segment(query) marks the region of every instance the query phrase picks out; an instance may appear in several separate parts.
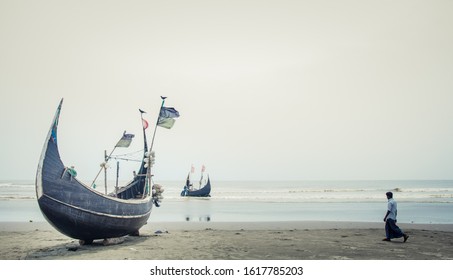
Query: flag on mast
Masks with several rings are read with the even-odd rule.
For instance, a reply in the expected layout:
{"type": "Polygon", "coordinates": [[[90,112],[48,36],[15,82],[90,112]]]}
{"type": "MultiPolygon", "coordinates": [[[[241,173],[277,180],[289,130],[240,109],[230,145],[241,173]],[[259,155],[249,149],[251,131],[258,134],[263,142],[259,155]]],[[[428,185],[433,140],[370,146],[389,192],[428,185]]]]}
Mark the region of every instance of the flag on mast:
{"type": "Polygon", "coordinates": [[[143,124],[143,128],[146,129],[147,129],[149,125],[147,121],[144,119],[142,119],[143,124]]]}
{"type": "Polygon", "coordinates": [[[168,129],[172,128],[175,122],[175,118],[180,117],[179,112],[172,107],[162,107],[160,111],[159,117],[157,125],[168,129]]]}
{"type": "Polygon", "coordinates": [[[158,126],[163,127],[169,129],[171,129],[173,126],[175,122],[175,119],[171,118],[159,118],[158,125],[158,126]]]}
{"type": "Polygon", "coordinates": [[[132,141],[132,139],[136,136],[133,134],[127,134],[125,130],[122,137],[120,140],[119,140],[115,147],[129,147],[132,141]]]}

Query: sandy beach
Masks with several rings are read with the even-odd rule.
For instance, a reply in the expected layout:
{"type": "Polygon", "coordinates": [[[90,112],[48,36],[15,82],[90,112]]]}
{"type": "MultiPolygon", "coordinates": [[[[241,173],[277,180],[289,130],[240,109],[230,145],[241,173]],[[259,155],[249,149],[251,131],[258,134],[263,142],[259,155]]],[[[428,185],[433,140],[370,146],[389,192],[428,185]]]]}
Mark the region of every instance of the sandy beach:
{"type": "Polygon", "coordinates": [[[384,223],[314,222],[245,223],[219,223],[207,222],[175,223],[151,223],[142,228],[139,237],[127,236],[115,241],[119,244],[105,245],[102,239],[91,245],[79,245],[78,241],[62,235],[45,222],[31,222],[27,223],[0,223],[0,258],[4,260],[104,260],[270,260],[420,260],[453,260],[453,225],[447,224],[432,225],[404,224],[399,225],[410,237],[406,244],[400,239],[396,239],[391,242],[384,242],[384,223]]]}

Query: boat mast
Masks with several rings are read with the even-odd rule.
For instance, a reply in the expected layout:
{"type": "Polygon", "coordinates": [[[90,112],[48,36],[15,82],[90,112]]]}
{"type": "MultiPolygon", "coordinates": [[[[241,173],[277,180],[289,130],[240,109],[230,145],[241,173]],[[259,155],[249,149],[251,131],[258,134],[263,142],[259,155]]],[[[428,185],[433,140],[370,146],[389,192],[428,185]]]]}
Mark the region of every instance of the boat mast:
{"type": "Polygon", "coordinates": [[[119,147],[128,147],[130,143],[131,142],[125,143],[127,144],[122,143],[124,138],[126,137],[126,141],[128,137],[130,142],[133,136],[134,138],[134,135],[130,134],[126,134],[126,131],[124,131],[123,136],[114,147],[108,156],[107,157],[107,152],[105,149],[104,155],[105,159],[103,163],[100,164],[100,169],[93,181],[91,185],[91,187],[95,186],[95,183],[102,170],[104,169],[105,173],[105,194],[107,194],[107,174],[106,176],[107,168],[107,164],[116,148],[119,147]]]}
{"type": "Polygon", "coordinates": [[[193,177],[194,171],[195,173],[195,168],[193,164],[192,163],[191,168],[189,175],[191,176],[188,176],[189,180],[188,178],[189,184],[189,188],[191,191],[194,190],[193,183],[191,181],[193,177]]]}
{"type": "MultiPolygon", "coordinates": [[[[160,112],[161,112],[163,107],[164,107],[165,99],[168,97],[163,96],[159,97],[162,98],[162,103],[160,106],[159,113],[157,116],[156,124],[154,127],[153,137],[151,141],[151,146],[150,146],[147,154],[148,166],[147,174],[146,176],[148,180],[147,179],[148,187],[148,194],[150,193],[151,181],[151,176],[152,178],[151,171],[151,164],[152,166],[151,157],[153,156],[153,152],[154,138],[156,137],[157,125],[159,124],[160,112]]],[[[145,195],[145,191],[144,189],[143,192],[143,198],[145,195]]],[[[145,189],[146,189],[146,183],[145,185],[145,189]]]]}
{"type": "Polygon", "coordinates": [[[147,145],[146,130],[147,126],[148,126],[146,121],[144,120],[143,116],[144,112],[145,114],[146,112],[140,109],[139,110],[141,114],[141,118],[143,131],[144,143],[144,149],[146,153],[147,149],[147,145]],[[146,128],[145,125],[145,121],[146,123],[146,128]]]}
{"type": "MultiPolygon", "coordinates": [[[[146,112],[140,109],[139,109],[141,116],[142,125],[144,141],[144,156],[143,161],[147,162],[147,164],[145,164],[146,169],[147,168],[146,172],[146,176],[149,177],[150,177],[151,161],[151,156],[149,152],[148,151],[146,134],[146,130],[148,126],[148,123],[144,120],[143,115],[146,112]]],[[[146,191],[147,187],[147,181],[145,181],[145,183],[143,187],[142,198],[146,197],[145,196],[146,191]]],[[[149,195],[149,191],[148,189],[148,193],[149,195]]]]}
{"type": "MultiPolygon", "coordinates": [[[[107,194],[107,169],[105,166],[104,171],[104,176],[105,178],[104,177],[105,190],[105,194],[107,194]]],[[[105,149],[104,153],[105,159],[106,164],[109,159],[107,157],[107,152],[105,149]]]]}
{"type": "Polygon", "coordinates": [[[119,189],[118,185],[119,177],[119,161],[117,161],[117,164],[116,177],[115,193],[116,194],[118,193],[118,189],[119,189]]]}
{"type": "Polygon", "coordinates": [[[205,166],[203,164],[201,170],[201,175],[199,183],[199,188],[201,189],[202,186],[203,174],[205,170],[205,166]]]}
{"type": "Polygon", "coordinates": [[[107,195],[107,179],[106,175],[107,169],[107,163],[117,146],[116,145],[108,156],[107,157],[106,149],[104,154],[105,158],[105,161],[99,165],[101,166],[101,167],[99,171],[93,181],[91,185],[92,187],[94,186],[96,181],[100,174],[103,169],[105,170],[105,191],[107,195]]]}
{"type": "Polygon", "coordinates": [[[168,97],[161,96],[162,101],[161,106],[159,110],[159,112],[156,122],[155,128],[153,134],[151,145],[149,151],[151,152],[152,150],[155,137],[157,129],[158,123],[159,125],[160,113],[164,105],[165,101],[165,99],[168,97]]]}

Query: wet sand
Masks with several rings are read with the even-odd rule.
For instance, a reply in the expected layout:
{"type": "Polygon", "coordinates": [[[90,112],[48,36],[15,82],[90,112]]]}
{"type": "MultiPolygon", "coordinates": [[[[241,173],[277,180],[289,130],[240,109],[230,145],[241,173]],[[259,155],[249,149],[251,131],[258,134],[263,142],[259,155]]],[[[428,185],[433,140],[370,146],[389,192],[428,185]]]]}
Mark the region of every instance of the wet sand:
{"type": "Polygon", "coordinates": [[[384,223],[316,222],[241,223],[188,222],[184,223],[151,223],[142,228],[138,237],[128,236],[115,240],[119,244],[105,245],[103,240],[97,240],[91,245],[80,245],[78,241],[63,235],[44,222],[32,222],[28,223],[0,223],[0,259],[9,260],[130,260],[449,260],[453,259],[453,225],[439,225],[401,224],[400,226],[410,237],[405,244],[402,239],[396,239],[391,242],[384,242],[384,223]]]}

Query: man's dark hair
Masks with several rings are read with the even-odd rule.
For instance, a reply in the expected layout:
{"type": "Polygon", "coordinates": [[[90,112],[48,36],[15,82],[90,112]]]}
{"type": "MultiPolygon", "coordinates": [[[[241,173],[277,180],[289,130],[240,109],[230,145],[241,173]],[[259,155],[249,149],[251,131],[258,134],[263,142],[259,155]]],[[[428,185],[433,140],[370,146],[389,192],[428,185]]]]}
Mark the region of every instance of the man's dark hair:
{"type": "Polygon", "coordinates": [[[393,193],[391,192],[387,192],[386,195],[388,198],[393,198],[393,193]]]}

